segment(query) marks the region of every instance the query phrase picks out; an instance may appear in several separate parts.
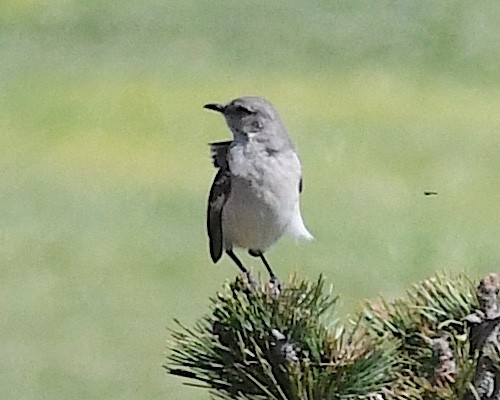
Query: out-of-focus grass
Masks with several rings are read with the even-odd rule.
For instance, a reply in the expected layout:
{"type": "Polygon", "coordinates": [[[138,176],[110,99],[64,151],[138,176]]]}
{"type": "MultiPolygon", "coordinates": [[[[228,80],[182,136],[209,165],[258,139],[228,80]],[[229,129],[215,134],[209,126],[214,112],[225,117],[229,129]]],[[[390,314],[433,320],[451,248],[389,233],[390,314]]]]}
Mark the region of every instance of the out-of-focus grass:
{"type": "MultiPolygon", "coordinates": [[[[1,271],[0,392],[4,398],[206,399],[206,393],[182,387],[179,381],[164,376],[162,369],[167,328],[175,317],[189,323],[202,315],[211,296],[225,279],[234,276],[236,269],[227,259],[215,267],[209,262],[204,226],[206,194],[214,174],[205,143],[230,137],[221,118],[202,109],[204,102],[229,100],[244,93],[264,95],[276,104],[302,155],[305,179],[303,213],[317,241],[299,246],[286,239],[269,252],[269,259],[282,276],[296,270],[313,278],[324,272],[343,298],[341,311],[349,313],[362,298],[378,295],[395,296],[412,282],[440,270],[466,271],[474,277],[498,267],[500,256],[500,96],[495,18],[499,15],[496,2],[400,2],[298,3],[265,2],[250,5],[222,2],[23,2],[7,2],[1,6],[0,125],[0,265],[1,271]],[[424,190],[437,190],[439,196],[425,197],[424,190]]],[[[254,269],[263,271],[258,262],[243,256],[254,269]]]]}

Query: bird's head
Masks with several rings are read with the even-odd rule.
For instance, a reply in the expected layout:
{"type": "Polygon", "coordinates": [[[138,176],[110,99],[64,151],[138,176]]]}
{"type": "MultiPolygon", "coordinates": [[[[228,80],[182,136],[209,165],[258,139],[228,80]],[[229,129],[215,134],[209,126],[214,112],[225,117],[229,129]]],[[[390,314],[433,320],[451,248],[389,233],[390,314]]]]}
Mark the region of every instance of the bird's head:
{"type": "Polygon", "coordinates": [[[226,120],[227,124],[234,136],[235,140],[241,140],[246,141],[254,137],[263,139],[275,134],[279,135],[283,129],[279,115],[273,106],[266,100],[260,97],[248,96],[244,96],[236,99],[225,105],[219,104],[205,104],[205,108],[219,112],[223,114],[226,120]]]}

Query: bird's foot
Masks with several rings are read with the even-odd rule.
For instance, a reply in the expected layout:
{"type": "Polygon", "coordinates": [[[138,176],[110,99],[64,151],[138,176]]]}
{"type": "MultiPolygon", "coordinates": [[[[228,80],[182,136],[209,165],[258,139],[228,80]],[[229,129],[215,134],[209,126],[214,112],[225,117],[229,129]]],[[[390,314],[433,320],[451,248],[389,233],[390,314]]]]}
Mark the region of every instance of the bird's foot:
{"type": "Polygon", "coordinates": [[[280,294],[282,290],[282,285],[279,279],[275,276],[271,276],[271,278],[268,284],[268,293],[274,297],[278,297],[280,294]]]}
{"type": "Polygon", "coordinates": [[[231,285],[233,291],[238,292],[242,292],[248,294],[255,292],[258,286],[257,281],[254,277],[249,271],[246,271],[241,274],[237,275],[234,281],[231,285]]]}
{"type": "Polygon", "coordinates": [[[258,285],[257,286],[257,281],[255,277],[252,275],[250,271],[246,271],[248,272],[245,272],[245,275],[248,286],[252,289],[256,289],[258,285]]]}

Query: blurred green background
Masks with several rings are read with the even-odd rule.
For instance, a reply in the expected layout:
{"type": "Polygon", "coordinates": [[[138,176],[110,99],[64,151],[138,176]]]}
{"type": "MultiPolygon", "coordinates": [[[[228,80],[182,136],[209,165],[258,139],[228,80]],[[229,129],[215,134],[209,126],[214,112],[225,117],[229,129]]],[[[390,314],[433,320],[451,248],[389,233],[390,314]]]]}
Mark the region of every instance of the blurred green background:
{"type": "MultiPolygon", "coordinates": [[[[468,273],[472,278],[499,268],[500,258],[500,5],[499,1],[254,1],[250,2],[177,0],[165,1],[54,1],[6,0],[0,4],[0,318],[0,398],[10,399],[208,399],[206,391],[184,387],[179,379],[166,377],[161,367],[173,317],[189,325],[206,312],[209,300],[224,280],[234,277],[237,270],[227,258],[214,267],[209,260],[205,230],[206,197],[214,174],[206,143],[230,137],[221,116],[202,110],[203,104],[250,94],[265,96],[277,106],[300,152],[304,166],[303,214],[317,241],[299,246],[287,238],[269,252],[269,260],[284,279],[292,271],[313,279],[323,272],[341,296],[340,315],[355,311],[363,298],[400,295],[408,285],[439,270],[468,273]],[[424,196],[425,190],[437,190],[438,196],[424,196]]],[[[241,253],[244,261],[261,272],[261,264],[241,253]]]]}

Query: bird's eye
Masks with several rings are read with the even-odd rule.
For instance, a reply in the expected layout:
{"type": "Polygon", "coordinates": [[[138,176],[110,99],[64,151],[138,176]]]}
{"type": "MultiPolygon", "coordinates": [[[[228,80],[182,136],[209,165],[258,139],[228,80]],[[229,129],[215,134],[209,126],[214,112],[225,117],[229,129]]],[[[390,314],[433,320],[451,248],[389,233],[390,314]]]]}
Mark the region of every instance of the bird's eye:
{"type": "Polygon", "coordinates": [[[240,113],[248,115],[251,114],[253,114],[253,112],[247,108],[241,105],[237,105],[239,106],[236,106],[235,110],[240,113]]]}
{"type": "Polygon", "coordinates": [[[263,128],[263,125],[261,121],[257,119],[255,119],[251,124],[253,128],[259,130],[263,128]]]}

